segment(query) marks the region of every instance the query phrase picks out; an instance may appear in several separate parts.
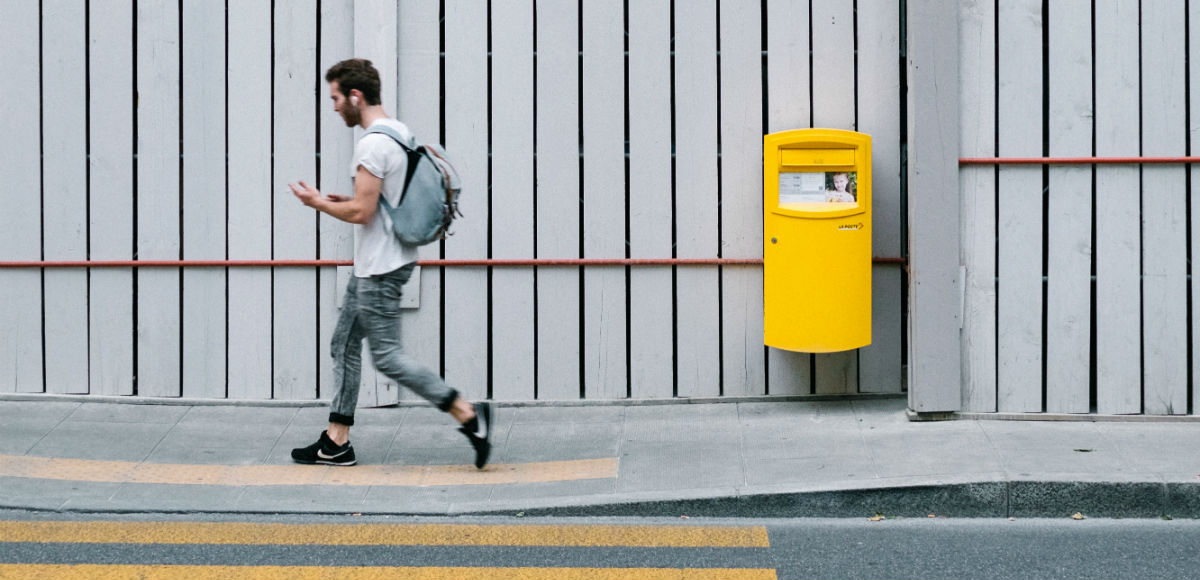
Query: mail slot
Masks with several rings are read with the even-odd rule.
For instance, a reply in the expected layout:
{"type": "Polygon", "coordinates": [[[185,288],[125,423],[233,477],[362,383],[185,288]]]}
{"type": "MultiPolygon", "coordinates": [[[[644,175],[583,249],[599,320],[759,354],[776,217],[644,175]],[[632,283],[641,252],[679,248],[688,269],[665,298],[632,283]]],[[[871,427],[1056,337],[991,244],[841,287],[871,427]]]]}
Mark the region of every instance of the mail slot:
{"type": "Polygon", "coordinates": [[[780,153],[781,165],[788,167],[829,166],[854,166],[854,149],[783,149],[780,153]]]}
{"type": "Polygon", "coordinates": [[[822,353],[852,350],[871,343],[871,136],[856,132],[825,129],[802,129],[765,135],[764,146],[764,344],[788,351],[822,353]]]}

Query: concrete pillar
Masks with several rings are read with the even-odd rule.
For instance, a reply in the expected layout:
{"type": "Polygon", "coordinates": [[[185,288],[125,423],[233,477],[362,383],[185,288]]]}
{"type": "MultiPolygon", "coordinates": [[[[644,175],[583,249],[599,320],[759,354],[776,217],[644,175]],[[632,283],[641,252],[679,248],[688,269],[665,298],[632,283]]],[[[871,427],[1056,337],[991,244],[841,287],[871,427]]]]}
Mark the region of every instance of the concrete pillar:
{"type": "Polygon", "coordinates": [[[907,0],[908,161],[908,189],[907,200],[909,261],[908,376],[909,408],[919,414],[934,414],[961,409],[961,362],[960,339],[961,314],[959,178],[958,174],[959,138],[958,0],[907,0]]]}

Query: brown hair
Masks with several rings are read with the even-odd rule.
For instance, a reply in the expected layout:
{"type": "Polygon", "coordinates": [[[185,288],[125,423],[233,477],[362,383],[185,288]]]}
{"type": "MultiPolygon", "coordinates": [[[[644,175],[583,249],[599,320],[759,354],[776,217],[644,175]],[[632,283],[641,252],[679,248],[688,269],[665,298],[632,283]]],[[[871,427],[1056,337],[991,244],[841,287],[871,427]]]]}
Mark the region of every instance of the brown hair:
{"type": "Polygon", "coordinates": [[[329,68],[325,76],[325,80],[330,83],[337,81],[339,88],[343,95],[349,95],[351,90],[356,89],[362,93],[368,105],[380,105],[380,88],[381,84],[379,74],[370,61],[366,59],[354,58],[341,61],[329,68]]]}

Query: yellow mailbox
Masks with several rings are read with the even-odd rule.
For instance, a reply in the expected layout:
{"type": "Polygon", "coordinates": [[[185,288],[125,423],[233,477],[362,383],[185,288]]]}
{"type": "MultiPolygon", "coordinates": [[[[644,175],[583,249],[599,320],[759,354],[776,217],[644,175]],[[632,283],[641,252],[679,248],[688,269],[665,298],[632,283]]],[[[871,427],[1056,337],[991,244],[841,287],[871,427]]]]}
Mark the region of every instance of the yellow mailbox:
{"type": "Polygon", "coordinates": [[[846,130],[806,129],[768,134],[764,139],[764,344],[789,351],[821,353],[844,351],[866,346],[871,343],[871,136],[846,130]]]}

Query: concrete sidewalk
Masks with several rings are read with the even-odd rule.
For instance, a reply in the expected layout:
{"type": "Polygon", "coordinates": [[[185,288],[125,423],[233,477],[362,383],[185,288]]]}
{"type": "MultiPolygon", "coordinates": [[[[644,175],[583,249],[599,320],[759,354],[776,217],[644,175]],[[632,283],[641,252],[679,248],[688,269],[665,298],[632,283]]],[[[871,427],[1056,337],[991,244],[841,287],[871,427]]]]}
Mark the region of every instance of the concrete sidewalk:
{"type": "Polygon", "coordinates": [[[344,468],[293,465],[289,449],[311,443],[325,426],[325,407],[152,405],[84,402],[0,400],[0,508],[116,512],[301,512],[313,513],[742,516],[767,517],[833,516],[1066,517],[1077,512],[1099,517],[1200,517],[1200,422],[907,421],[904,398],[876,398],[819,402],[749,402],[513,407],[499,407],[491,465],[482,473],[470,466],[473,452],[448,417],[427,406],[360,410],[351,438],[361,465],[344,468]]]}

